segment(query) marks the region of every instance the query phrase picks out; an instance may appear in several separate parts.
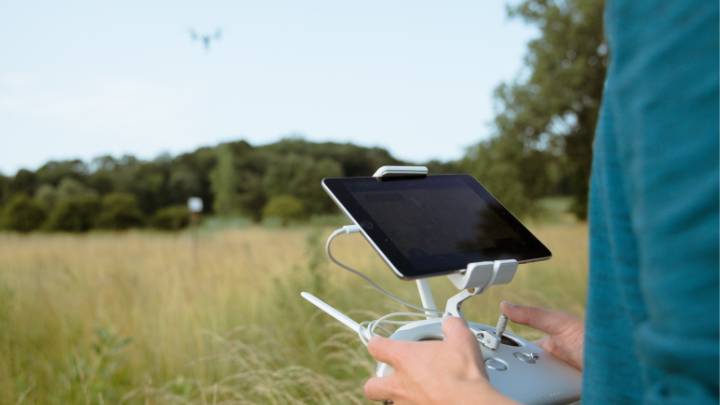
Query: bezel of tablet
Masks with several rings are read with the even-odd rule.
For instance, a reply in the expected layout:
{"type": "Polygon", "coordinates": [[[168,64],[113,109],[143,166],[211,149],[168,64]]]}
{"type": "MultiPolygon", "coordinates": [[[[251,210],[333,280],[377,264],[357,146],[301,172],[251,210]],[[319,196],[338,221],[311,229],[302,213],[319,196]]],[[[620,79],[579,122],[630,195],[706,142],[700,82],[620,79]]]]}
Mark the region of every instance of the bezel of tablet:
{"type": "MultiPolygon", "coordinates": [[[[382,181],[371,177],[347,177],[345,178],[326,178],[321,181],[322,186],[331,198],[338,206],[360,229],[363,236],[398,277],[404,279],[416,279],[443,275],[465,270],[466,265],[459,268],[448,268],[436,272],[420,274],[410,271],[403,272],[393,262],[379,245],[383,245],[390,250],[397,250],[392,243],[377,241],[380,230],[375,230],[375,226],[372,222],[360,220],[353,215],[352,210],[345,206],[338,195],[336,186],[343,182],[352,181],[382,181]]],[[[551,252],[535,236],[474,178],[468,175],[434,175],[429,177],[452,176],[462,176],[466,182],[470,179],[475,186],[474,191],[486,202],[492,204],[493,209],[500,209],[495,213],[501,213],[503,217],[513,229],[522,233],[522,237],[535,243],[540,253],[519,258],[515,258],[520,263],[524,263],[545,260],[551,258],[551,252]]],[[[390,254],[398,261],[408,260],[401,253],[397,252],[390,254]]],[[[382,180],[394,182],[405,180],[382,180]]],[[[408,181],[422,181],[422,179],[413,179],[408,181]]],[[[413,268],[407,263],[402,263],[409,265],[405,267],[413,268]]]]}

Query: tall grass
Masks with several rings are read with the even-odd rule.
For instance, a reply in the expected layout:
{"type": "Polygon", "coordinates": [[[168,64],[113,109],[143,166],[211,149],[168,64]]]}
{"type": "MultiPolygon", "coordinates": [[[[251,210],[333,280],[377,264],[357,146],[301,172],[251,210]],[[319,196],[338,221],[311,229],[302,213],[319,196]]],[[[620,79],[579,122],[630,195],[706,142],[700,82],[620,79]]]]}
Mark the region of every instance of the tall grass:
{"type": "MultiPolygon", "coordinates": [[[[331,268],[322,255],[322,244],[330,229],[312,227],[280,228],[247,227],[241,230],[222,230],[200,233],[194,243],[192,233],[168,234],[137,232],[80,235],[28,235],[0,234],[0,403],[28,403],[362,403],[361,383],[371,372],[374,365],[355,336],[299,298],[299,290],[310,290],[360,321],[399,308],[338,268],[331,268]]],[[[538,225],[534,230],[554,253],[554,260],[522,266],[513,284],[494,288],[464,306],[469,319],[493,323],[500,299],[555,307],[581,313],[585,296],[587,246],[585,225],[577,224],[538,225]]],[[[360,236],[354,235],[337,241],[337,253],[404,297],[415,300],[414,284],[396,280],[360,236]]],[[[432,280],[438,301],[453,292],[445,279],[432,280]]],[[[519,330],[528,337],[536,336],[533,331],[519,330]]]]}

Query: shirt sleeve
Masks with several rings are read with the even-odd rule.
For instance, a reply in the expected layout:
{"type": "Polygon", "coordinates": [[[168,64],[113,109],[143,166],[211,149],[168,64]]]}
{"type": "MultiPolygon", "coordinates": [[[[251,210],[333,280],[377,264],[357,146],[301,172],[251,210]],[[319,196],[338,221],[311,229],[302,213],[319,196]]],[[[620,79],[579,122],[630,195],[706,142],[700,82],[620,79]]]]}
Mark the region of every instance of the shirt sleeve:
{"type": "Polygon", "coordinates": [[[618,114],[618,149],[628,177],[624,182],[638,251],[640,289],[646,306],[647,316],[633,332],[645,387],[644,402],[650,404],[680,403],[684,404],[718,403],[718,269],[718,210],[718,150],[718,3],[705,1],[655,3],[651,13],[635,16],[637,24],[624,29],[617,47],[617,88],[612,89],[613,108],[618,114]]]}

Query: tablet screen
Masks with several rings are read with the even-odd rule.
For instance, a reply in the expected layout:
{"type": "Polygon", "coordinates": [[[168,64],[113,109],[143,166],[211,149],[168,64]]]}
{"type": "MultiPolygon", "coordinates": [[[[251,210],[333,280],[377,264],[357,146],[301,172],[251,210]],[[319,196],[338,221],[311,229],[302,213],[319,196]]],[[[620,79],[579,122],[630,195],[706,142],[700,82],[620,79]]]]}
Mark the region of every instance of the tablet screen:
{"type": "Polygon", "coordinates": [[[470,175],[434,175],[420,178],[378,180],[370,177],[346,178],[332,178],[323,180],[323,185],[336,201],[362,228],[364,233],[396,272],[403,277],[416,278],[442,274],[464,269],[468,263],[512,258],[522,262],[544,259],[550,257],[550,251],[541,243],[508,211],[470,175]]]}

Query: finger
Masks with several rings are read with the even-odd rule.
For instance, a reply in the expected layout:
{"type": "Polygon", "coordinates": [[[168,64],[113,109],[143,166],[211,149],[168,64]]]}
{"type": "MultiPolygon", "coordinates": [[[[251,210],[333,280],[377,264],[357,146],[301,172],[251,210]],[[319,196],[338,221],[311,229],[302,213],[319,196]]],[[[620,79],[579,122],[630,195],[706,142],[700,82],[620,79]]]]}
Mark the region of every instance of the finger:
{"type": "Polygon", "coordinates": [[[388,377],[375,377],[368,379],[364,386],[364,394],[369,400],[378,401],[390,400],[394,397],[394,393],[396,392],[394,380],[391,375],[388,377]]]}
{"type": "Polygon", "coordinates": [[[473,376],[487,378],[483,365],[483,355],[481,351],[476,337],[462,318],[454,317],[448,317],[443,322],[442,329],[445,336],[444,344],[449,345],[445,349],[451,351],[444,354],[446,355],[452,352],[457,356],[461,357],[461,363],[470,368],[465,369],[467,376],[473,376]]]}
{"type": "Polygon", "coordinates": [[[546,336],[536,341],[535,344],[542,348],[545,352],[552,353],[554,352],[554,346],[552,343],[552,339],[548,336],[546,336]]]}
{"type": "Polygon", "coordinates": [[[368,343],[367,349],[371,356],[378,361],[388,364],[394,368],[398,368],[397,365],[405,356],[408,351],[407,346],[410,343],[395,340],[379,336],[374,336],[368,343]]]}
{"type": "Polygon", "coordinates": [[[456,317],[448,317],[443,321],[442,328],[444,337],[446,341],[454,343],[460,343],[476,345],[476,340],[472,332],[468,327],[466,322],[462,318],[456,317]]]}
{"type": "Polygon", "coordinates": [[[566,324],[567,316],[563,313],[536,307],[518,305],[503,301],[501,304],[501,310],[508,318],[514,322],[532,327],[549,334],[555,334],[562,331],[566,324]]]}

